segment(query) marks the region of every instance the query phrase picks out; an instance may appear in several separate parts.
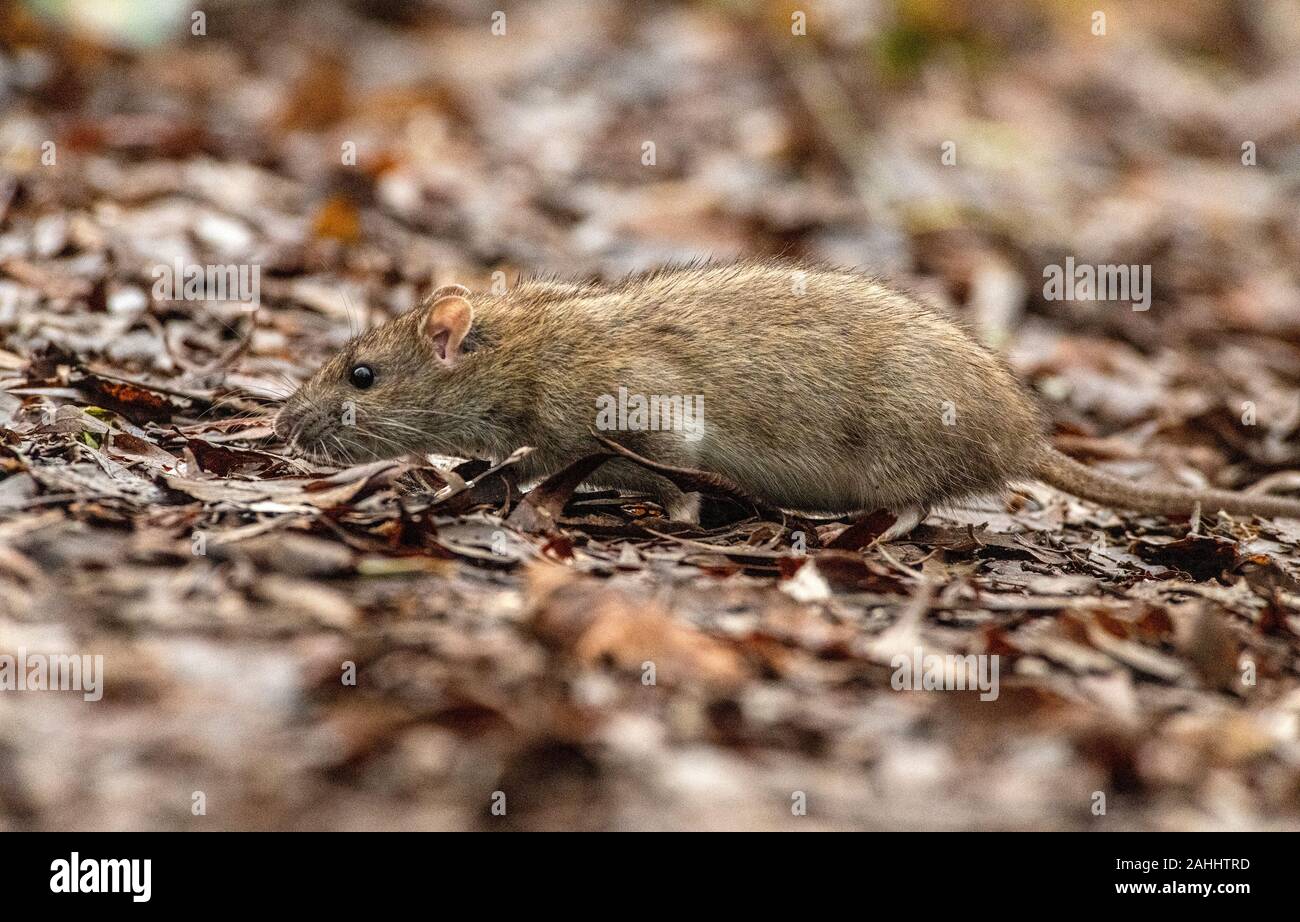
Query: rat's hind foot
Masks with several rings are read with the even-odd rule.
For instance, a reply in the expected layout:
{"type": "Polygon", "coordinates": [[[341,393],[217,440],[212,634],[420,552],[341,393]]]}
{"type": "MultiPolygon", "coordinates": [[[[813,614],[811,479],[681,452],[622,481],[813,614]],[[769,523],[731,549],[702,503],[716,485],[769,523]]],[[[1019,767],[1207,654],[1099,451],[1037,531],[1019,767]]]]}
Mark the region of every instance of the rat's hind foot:
{"type": "Polygon", "coordinates": [[[889,543],[897,540],[907,535],[923,521],[930,513],[928,506],[914,505],[904,508],[896,513],[897,517],[894,523],[890,526],[876,539],[876,543],[889,543]]]}
{"type": "Polygon", "coordinates": [[[701,500],[699,493],[684,493],[677,491],[674,495],[666,496],[661,500],[670,521],[692,524],[699,524],[701,500]]]}

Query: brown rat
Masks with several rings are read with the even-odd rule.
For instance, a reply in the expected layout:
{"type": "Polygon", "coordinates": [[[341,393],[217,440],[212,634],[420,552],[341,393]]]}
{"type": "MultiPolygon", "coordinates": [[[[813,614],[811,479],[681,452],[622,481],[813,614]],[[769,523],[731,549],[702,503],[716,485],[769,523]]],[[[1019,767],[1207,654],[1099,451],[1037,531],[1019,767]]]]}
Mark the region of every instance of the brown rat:
{"type": "MultiPolygon", "coordinates": [[[[457,285],[437,290],[422,306],[356,338],[290,397],[276,419],[276,429],[297,451],[343,464],[413,452],[500,459],[524,444],[536,447],[519,470],[526,480],[541,478],[598,449],[590,429],[614,428],[605,434],[651,460],[720,474],[772,506],[807,512],[893,511],[900,516],[889,537],[905,533],[936,506],[1003,489],[1009,480],[1037,478],[1080,497],[1115,507],[1156,514],[1229,513],[1300,518],[1300,500],[1228,492],[1141,485],[1096,472],[1049,447],[1038,408],[1002,361],[952,319],[880,281],[849,271],[766,262],[664,269],[613,285],[526,281],[505,295],[475,294],[457,285]],[[653,399],[653,413],[638,416],[635,408],[653,399]]],[[[699,499],[629,461],[614,460],[597,469],[592,484],[650,493],[677,519],[694,518],[699,499]]]]}

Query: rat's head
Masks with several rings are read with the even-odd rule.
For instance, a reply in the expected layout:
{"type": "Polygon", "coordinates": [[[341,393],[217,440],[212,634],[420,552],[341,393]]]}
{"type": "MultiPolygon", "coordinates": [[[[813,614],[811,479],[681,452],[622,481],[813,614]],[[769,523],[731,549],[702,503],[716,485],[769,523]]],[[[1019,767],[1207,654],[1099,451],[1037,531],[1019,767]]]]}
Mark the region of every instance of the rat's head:
{"type": "Polygon", "coordinates": [[[336,464],[360,463],[410,453],[465,451],[481,439],[473,382],[475,359],[471,330],[474,317],[466,288],[449,286],[439,289],[420,307],[355,338],[327,362],[287,400],[275,419],[275,432],[289,444],[291,449],[314,459],[336,464]]]}

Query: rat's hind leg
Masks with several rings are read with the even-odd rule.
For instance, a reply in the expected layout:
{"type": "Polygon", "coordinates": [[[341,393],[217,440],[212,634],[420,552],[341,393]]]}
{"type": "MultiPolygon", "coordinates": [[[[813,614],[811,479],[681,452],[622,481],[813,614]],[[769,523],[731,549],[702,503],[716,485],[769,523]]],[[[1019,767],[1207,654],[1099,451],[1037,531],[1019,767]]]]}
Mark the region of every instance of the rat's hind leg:
{"type": "Polygon", "coordinates": [[[661,507],[672,521],[698,523],[700,498],[696,493],[685,493],[671,482],[631,462],[620,459],[614,459],[603,464],[588,480],[590,485],[646,494],[661,507]]]}
{"type": "Polygon", "coordinates": [[[877,543],[889,543],[897,540],[907,535],[923,521],[931,512],[927,505],[915,504],[903,508],[896,513],[897,517],[894,523],[887,528],[876,540],[877,543]]]}
{"type": "Polygon", "coordinates": [[[700,516],[701,499],[699,493],[685,493],[673,486],[676,496],[665,496],[659,500],[666,510],[671,521],[693,524],[699,524],[700,516]]]}

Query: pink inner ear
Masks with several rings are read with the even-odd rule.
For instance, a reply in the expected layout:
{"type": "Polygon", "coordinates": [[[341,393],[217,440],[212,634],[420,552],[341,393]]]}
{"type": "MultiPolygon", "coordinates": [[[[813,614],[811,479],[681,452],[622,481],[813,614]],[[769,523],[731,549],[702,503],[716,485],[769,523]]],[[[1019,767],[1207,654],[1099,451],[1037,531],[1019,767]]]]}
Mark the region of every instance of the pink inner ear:
{"type": "Polygon", "coordinates": [[[447,350],[450,334],[447,330],[440,330],[433,335],[432,340],[432,344],[435,352],[439,359],[445,361],[447,357],[447,350]]]}
{"type": "Polygon", "coordinates": [[[472,307],[462,298],[454,295],[441,298],[431,306],[430,311],[424,322],[425,332],[432,347],[439,360],[451,365],[455,360],[462,340],[467,333],[472,322],[472,307]]]}

